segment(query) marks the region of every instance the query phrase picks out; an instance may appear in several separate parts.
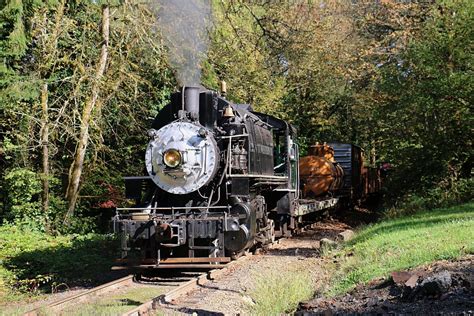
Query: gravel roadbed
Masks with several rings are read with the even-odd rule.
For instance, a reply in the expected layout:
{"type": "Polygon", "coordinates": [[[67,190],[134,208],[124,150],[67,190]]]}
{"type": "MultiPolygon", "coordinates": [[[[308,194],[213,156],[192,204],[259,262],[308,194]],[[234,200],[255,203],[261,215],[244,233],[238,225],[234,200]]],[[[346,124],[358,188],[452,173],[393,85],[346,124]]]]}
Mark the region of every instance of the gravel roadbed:
{"type": "MultiPolygon", "coordinates": [[[[198,289],[180,298],[168,305],[162,307],[158,314],[174,315],[179,314],[220,315],[251,315],[251,308],[254,303],[250,294],[255,285],[256,276],[263,275],[269,271],[274,271],[278,273],[291,275],[291,271],[304,270],[309,274],[316,289],[321,288],[328,281],[331,262],[326,259],[319,258],[320,249],[319,239],[323,236],[328,236],[328,234],[322,235],[320,231],[315,232],[305,232],[299,236],[281,240],[257,254],[238,262],[221,277],[202,286],[198,289]]],[[[341,232],[346,227],[340,227],[330,232],[329,236],[341,232]]]]}

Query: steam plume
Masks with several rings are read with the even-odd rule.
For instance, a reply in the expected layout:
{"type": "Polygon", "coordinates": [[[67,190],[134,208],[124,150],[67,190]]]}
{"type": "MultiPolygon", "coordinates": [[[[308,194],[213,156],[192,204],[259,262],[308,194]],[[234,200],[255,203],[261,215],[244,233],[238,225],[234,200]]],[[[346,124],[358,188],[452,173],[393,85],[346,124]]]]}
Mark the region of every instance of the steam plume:
{"type": "Polygon", "coordinates": [[[207,28],[211,19],[211,9],[209,0],[156,0],[158,7],[158,25],[160,28],[166,45],[169,50],[169,59],[172,65],[177,72],[177,79],[181,85],[200,85],[201,74],[200,63],[206,55],[209,42],[207,28]]]}

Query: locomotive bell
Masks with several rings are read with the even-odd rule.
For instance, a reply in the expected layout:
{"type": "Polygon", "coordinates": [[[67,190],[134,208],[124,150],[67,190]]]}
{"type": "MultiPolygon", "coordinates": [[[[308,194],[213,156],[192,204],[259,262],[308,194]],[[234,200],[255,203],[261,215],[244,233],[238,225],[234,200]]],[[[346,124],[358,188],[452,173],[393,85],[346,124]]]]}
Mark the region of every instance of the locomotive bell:
{"type": "Polygon", "coordinates": [[[230,105],[229,106],[225,108],[223,115],[224,118],[231,118],[235,116],[232,109],[230,105]]]}

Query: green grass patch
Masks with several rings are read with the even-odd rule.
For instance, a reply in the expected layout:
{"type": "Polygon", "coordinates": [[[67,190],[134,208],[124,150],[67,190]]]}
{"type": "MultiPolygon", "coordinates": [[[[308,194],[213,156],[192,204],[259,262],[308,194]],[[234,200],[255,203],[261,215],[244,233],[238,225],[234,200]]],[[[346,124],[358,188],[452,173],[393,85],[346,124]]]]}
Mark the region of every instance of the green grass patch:
{"type": "Polygon", "coordinates": [[[144,286],[142,287],[133,288],[121,293],[106,297],[102,299],[66,309],[63,314],[65,315],[78,316],[100,315],[107,316],[120,315],[135,308],[157,296],[164,293],[170,289],[163,288],[159,288],[152,286],[144,286]]]}
{"type": "Polygon", "coordinates": [[[359,231],[355,238],[336,254],[341,259],[341,265],[334,276],[332,284],[328,292],[329,295],[336,295],[347,291],[359,284],[364,284],[373,279],[379,277],[388,276],[390,272],[402,270],[411,268],[438,260],[459,258],[465,255],[474,253],[474,202],[463,205],[420,212],[414,215],[391,219],[369,226],[359,231]]]}
{"type": "Polygon", "coordinates": [[[118,247],[115,240],[112,236],[95,234],[79,235],[51,236],[44,233],[32,231],[8,225],[0,227],[0,304],[8,302],[23,300],[42,293],[63,290],[72,285],[79,285],[85,283],[93,283],[96,278],[110,269],[118,247]]]}
{"type": "Polygon", "coordinates": [[[272,270],[262,275],[255,276],[256,283],[254,288],[250,291],[250,295],[255,303],[250,309],[250,314],[255,315],[280,315],[280,314],[294,311],[300,302],[311,298],[315,290],[309,274],[306,270],[289,269],[288,271],[280,271],[272,270]]]}

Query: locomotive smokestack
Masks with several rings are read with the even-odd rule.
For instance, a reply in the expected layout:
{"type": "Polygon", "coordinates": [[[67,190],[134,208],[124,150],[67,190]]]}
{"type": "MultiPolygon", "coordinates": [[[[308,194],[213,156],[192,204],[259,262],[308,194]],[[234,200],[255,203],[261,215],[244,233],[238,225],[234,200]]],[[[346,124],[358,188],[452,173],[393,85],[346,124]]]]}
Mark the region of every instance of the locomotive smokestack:
{"type": "Polygon", "coordinates": [[[199,87],[191,86],[186,86],[188,87],[184,87],[184,93],[183,97],[184,109],[186,111],[190,114],[192,118],[197,120],[199,117],[199,97],[200,89],[199,87]]]}

